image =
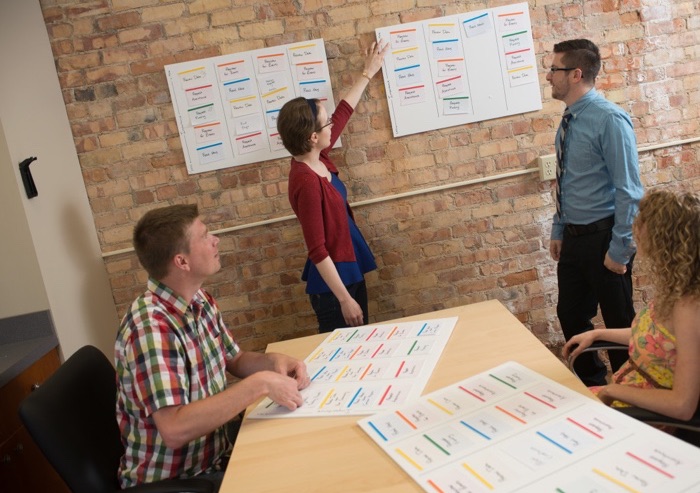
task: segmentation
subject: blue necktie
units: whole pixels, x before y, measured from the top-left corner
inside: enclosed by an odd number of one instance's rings
[[[568,108],[566,108],[561,121],[560,126],[561,130],[559,136],[558,144],[556,147],[556,157],[557,161],[556,172],[556,186],[555,190],[556,196],[556,208],[559,219],[561,217],[561,176],[563,171],[564,159],[564,146],[565,138],[569,125],[569,121],[572,116]]]

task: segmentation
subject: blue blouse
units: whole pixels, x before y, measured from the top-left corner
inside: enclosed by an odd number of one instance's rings
[[[351,238],[356,260],[355,262],[338,262],[334,263],[337,270],[342,281],[345,286],[362,281],[365,273],[376,269],[376,265],[374,257],[366,241],[348,211],[348,223],[350,228]],[[331,292],[331,290],[323,279],[315,265],[308,257],[302,275],[302,280],[307,281],[306,294],[319,294]],[[331,173],[331,183],[338,191],[347,202],[347,191],[345,186],[335,173]]]

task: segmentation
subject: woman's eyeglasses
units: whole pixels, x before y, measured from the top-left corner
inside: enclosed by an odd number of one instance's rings
[[[333,122],[330,118],[327,123],[316,130],[316,132],[320,132],[322,130],[326,127],[328,126],[332,126],[333,124]]]

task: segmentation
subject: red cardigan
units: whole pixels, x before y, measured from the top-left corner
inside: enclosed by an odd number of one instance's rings
[[[290,203],[300,223],[311,261],[316,265],[329,256],[335,262],[349,262],[356,261],[347,218],[347,212],[353,217],[348,203],[330,182],[317,174],[307,165],[292,158],[288,184],[288,195]],[[331,173],[338,175],[338,170],[329,158],[329,153],[348,121],[354,109],[342,99],[332,115],[331,142],[329,147],[321,151],[320,159]]]

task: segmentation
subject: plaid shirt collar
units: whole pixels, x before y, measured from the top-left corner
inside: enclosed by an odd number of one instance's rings
[[[196,292],[190,304],[182,297],[176,294],[173,290],[163,283],[153,278],[149,277],[147,285],[147,289],[150,291],[163,302],[170,305],[182,315],[184,315],[191,306],[194,312],[198,312],[204,302],[204,298],[201,292],[201,289]]]

